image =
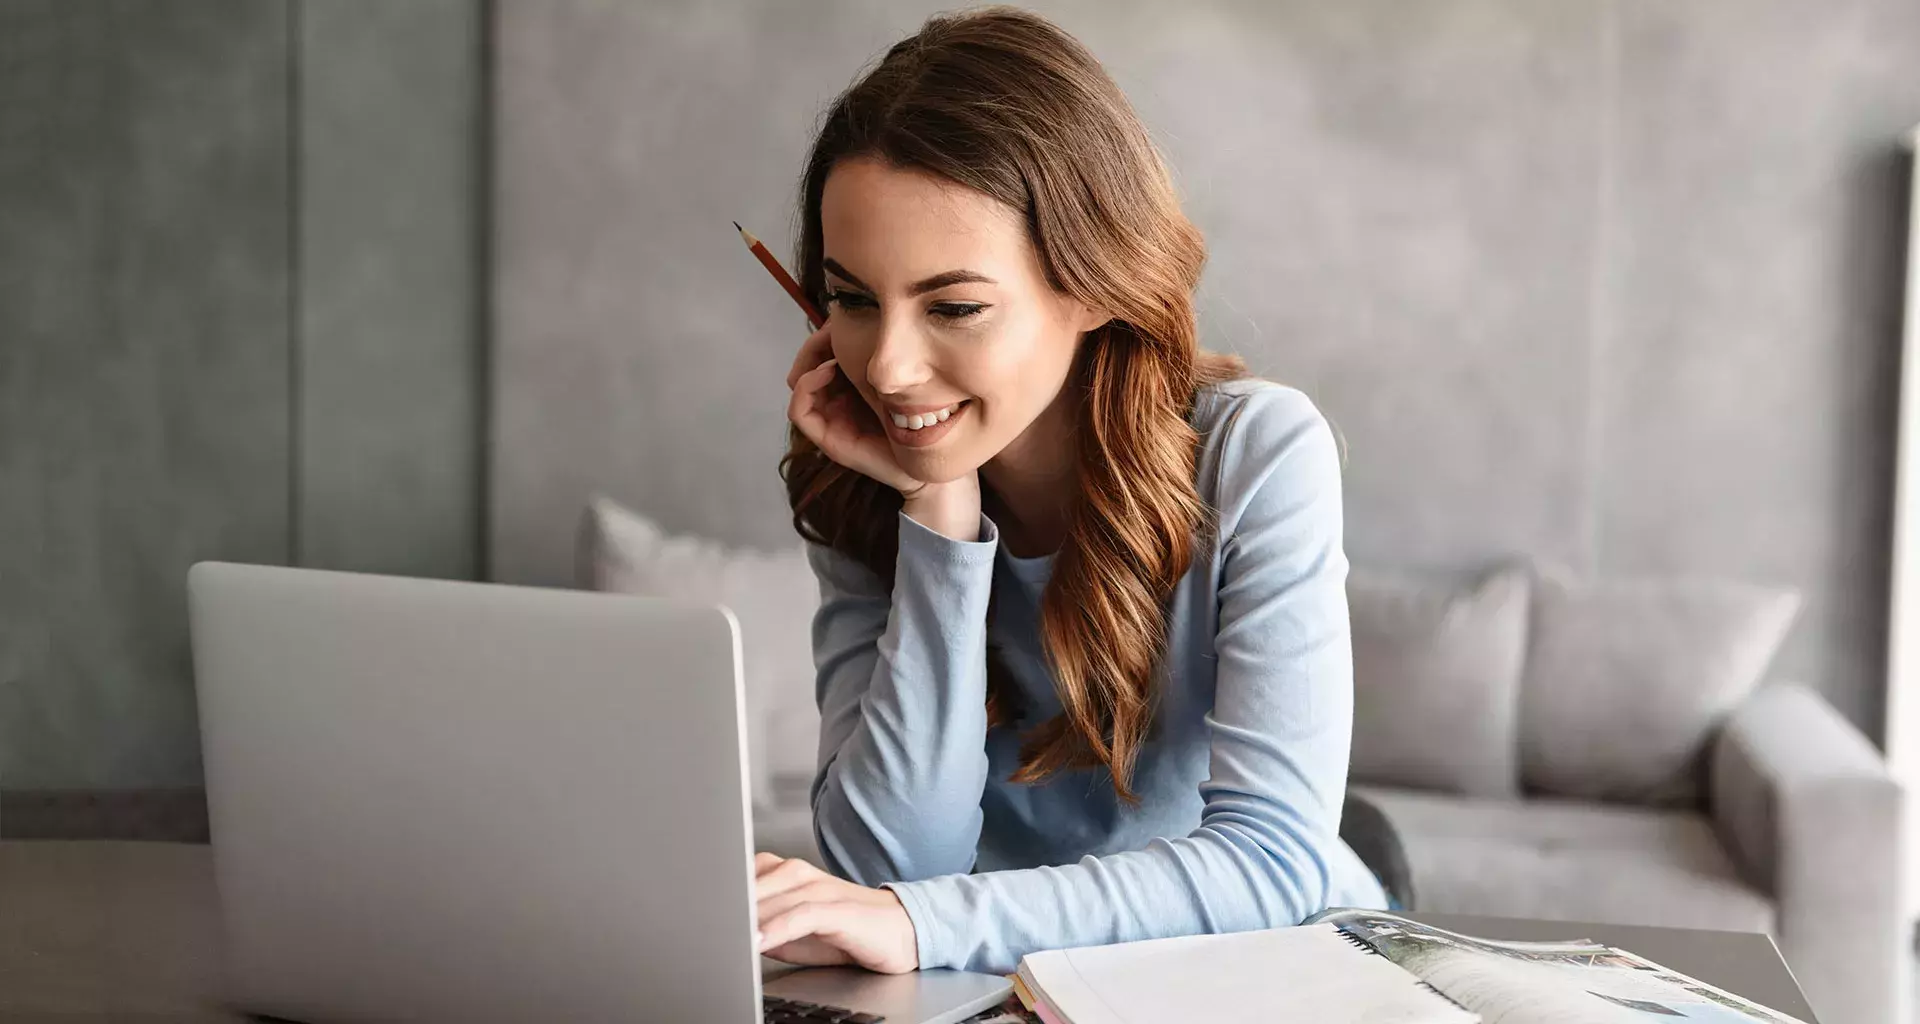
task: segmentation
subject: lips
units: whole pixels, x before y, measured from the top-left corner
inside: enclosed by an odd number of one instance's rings
[[[961,401],[944,420],[916,429],[901,425],[891,412],[885,417],[885,427],[890,438],[896,445],[915,448],[926,447],[938,442],[955,428],[957,424],[970,416],[973,406],[972,399]]]
[[[933,425],[944,420],[959,409],[965,399],[939,408],[918,410],[911,413],[893,412],[890,415],[895,425],[905,429],[912,429],[916,430]]]

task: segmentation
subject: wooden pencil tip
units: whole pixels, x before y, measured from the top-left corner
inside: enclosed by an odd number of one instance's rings
[[[732,221],[733,226],[735,227],[737,231],[745,231],[741,227],[737,221]]]

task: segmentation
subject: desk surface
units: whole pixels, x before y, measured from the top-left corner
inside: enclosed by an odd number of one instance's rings
[[[158,1024],[228,1024],[245,1018],[219,1005],[218,929],[208,846],[165,843],[0,841],[0,978],[0,1020],[119,1020]],[[1814,1016],[1769,937],[1754,934],[1419,914],[1414,918],[1451,930],[1487,938],[1525,940],[1587,939],[1625,948],[1654,961],[1810,1022]]]

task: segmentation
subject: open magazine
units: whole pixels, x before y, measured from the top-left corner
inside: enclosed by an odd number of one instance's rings
[[[1385,911],[1341,909],[1324,912],[1298,927],[1229,934],[1192,936],[1036,953],[1021,960],[1014,990],[1028,1011],[1046,1024],[1145,1024],[1156,1021],[1203,1019],[1211,1022],[1392,1021],[1407,1024],[1655,1024],[1708,1021],[1724,1024],[1806,1024],[1792,1017],[1616,948],[1584,941],[1551,943],[1493,941],[1446,931]]]
[[[1732,1024],[1806,1024],[1798,1020],[1620,949],[1586,942],[1552,943],[1492,941],[1457,934],[1381,911],[1336,909],[1317,916],[1307,923],[1328,923],[1420,979],[1488,1024],[1531,1024],[1548,1021],[1569,1024],[1677,1024],[1681,1021],[1711,1021]]]

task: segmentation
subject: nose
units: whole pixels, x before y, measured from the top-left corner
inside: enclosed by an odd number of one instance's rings
[[[878,338],[867,366],[866,375],[869,385],[884,397],[912,392],[932,377],[926,341],[910,323],[889,323],[881,324]]]

